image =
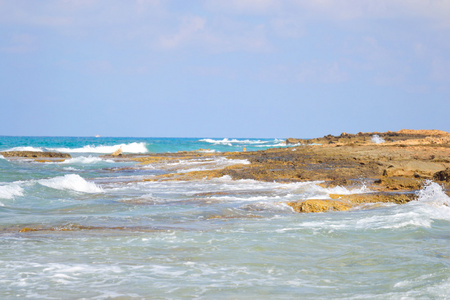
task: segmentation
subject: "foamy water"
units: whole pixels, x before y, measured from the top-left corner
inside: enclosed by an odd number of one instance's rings
[[[159,299],[198,298],[213,299],[446,299],[450,293],[449,256],[450,200],[440,185],[430,181],[416,195],[416,200],[404,205],[386,204],[368,205],[367,209],[313,214],[297,214],[285,202],[303,199],[330,199],[329,194],[350,194],[371,192],[363,183],[352,189],[342,187],[324,188],[317,182],[287,183],[234,180],[228,176],[207,180],[185,181],[142,181],[161,174],[211,169],[249,162],[219,158],[193,159],[144,166],[99,157],[100,152],[75,152],[81,150],[104,149],[102,138],[85,139],[77,144],[78,139],[62,138],[26,140],[4,140],[5,149],[31,147],[45,151],[52,149],[72,149],[73,158],[57,163],[0,160],[0,295],[2,299],[92,299]],[[158,147],[167,151],[208,148],[212,151],[225,151],[223,147],[256,147],[264,143],[275,144],[282,141],[216,139],[217,145],[204,139],[127,140],[111,139],[108,151],[120,145],[134,145],[137,152],[142,142],[148,150]]]

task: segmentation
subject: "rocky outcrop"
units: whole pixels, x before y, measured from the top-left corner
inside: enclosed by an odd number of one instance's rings
[[[314,213],[332,211],[346,211],[352,208],[363,204],[380,203],[389,203],[404,204],[415,199],[415,194],[384,193],[369,193],[365,194],[353,194],[349,195],[331,194],[329,195],[332,200],[321,200],[315,199],[295,201],[285,203],[288,205],[296,212],[303,213]]]
[[[418,160],[412,159],[414,160],[408,160],[395,162],[388,166],[383,172],[383,176],[392,177],[409,177],[424,178],[431,179],[435,173],[440,171],[444,169],[446,165],[444,163],[429,161],[424,161]]]
[[[419,179],[415,178],[395,177],[382,177],[382,178],[374,182],[378,184],[379,184],[384,188],[388,190],[394,191],[401,190],[416,190],[420,189],[423,185],[423,181]]]
[[[30,151],[9,151],[5,152],[0,152],[1,155],[5,157],[11,157],[30,158],[71,158],[71,155],[67,153],[54,152],[50,152]]]
[[[333,199],[325,200],[319,199],[301,200],[288,203],[295,211],[304,212],[347,210],[356,206],[361,207],[371,203],[391,203],[402,204],[414,200],[416,190],[421,189],[426,180],[431,179],[440,182],[448,194],[450,189],[450,144],[445,142],[450,134],[440,131],[426,131],[404,130],[397,132],[377,132],[352,134],[344,133],[338,136],[329,135],[319,139],[288,139],[285,143],[299,145],[294,147],[269,149],[260,151],[213,153],[188,152],[136,155],[123,155],[124,159],[129,158],[144,164],[155,164],[166,165],[167,162],[218,157],[232,159],[247,160],[251,164],[239,164],[219,169],[185,172],[179,169],[163,174],[153,176],[146,180],[155,181],[178,180],[204,180],[221,177],[226,175],[235,180],[246,179],[274,182],[292,182],[321,181],[320,185],[327,188],[336,186],[353,187],[364,185],[376,192],[368,194],[348,195],[330,195]],[[375,134],[386,141],[377,145],[371,140]],[[442,139],[442,143],[431,143],[426,139]]]
[[[374,132],[364,133],[360,132],[356,134],[352,134],[344,132],[337,136],[334,136],[330,134],[320,138],[306,139],[301,139],[289,138],[286,140],[286,144],[291,144],[310,145],[319,144],[323,145],[332,144],[344,145],[353,144],[374,144],[373,137],[376,136],[381,140],[385,141],[379,145],[389,144],[406,145],[435,144],[448,144],[450,141],[450,133],[438,130],[414,130],[404,129],[396,132]]]
[[[370,203],[389,203],[404,204],[413,200],[417,197],[414,193],[405,194],[407,193],[392,193],[382,192],[380,193],[376,193],[354,194],[347,195],[335,194],[331,194],[328,196],[332,199],[338,199],[344,203],[348,203],[352,205],[356,205]]]
[[[111,154],[111,156],[122,156],[123,152],[121,148],[118,149]]]
[[[312,213],[332,211],[343,211],[351,209],[351,205],[346,203],[342,203],[341,201],[331,200],[322,200],[313,199],[309,200],[294,202],[286,202],[295,212],[304,213]]]
[[[437,172],[433,175],[433,179],[439,181],[441,181],[450,182],[450,168],[445,168],[447,169]]]

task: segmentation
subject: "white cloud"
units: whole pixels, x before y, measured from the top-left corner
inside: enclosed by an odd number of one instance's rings
[[[209,9],[216,11],[232,13],[261,14],[271,13],[282,6],[283,1],[275,0],[225,0],[227,1],[219,0],[205,0],[205,6]]]
[[[167,36],[162,37],[160,40],[160,45],[165,48],[174,48],[188,42],[192,41],[192,40],[200,38],[199,33],[205,29],[206,19],[196,16],[193,17],[187,17],[183,18],[182,23],[179,28],[177,33]]]

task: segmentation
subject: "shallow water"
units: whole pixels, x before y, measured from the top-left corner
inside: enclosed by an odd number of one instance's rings
[[[212,151],[232,151],[259,146],[280,144],[279,140],[200,139],[28,138],[0,137],[0,151],[28,147],[39,150],[65,149],[75,157],[62,163],[37,163],[30,161],[10,161],[0,157],[0,298],[66,299],[85,298],[100,299],[121,298],[216,298],[220,299],[267,298],[405,299],[418,298],[446,299],[450,293],[450,200],[436,183],[430,182],[417,196],[417,200],[404,205],[374,205],[368,209],[316,214],[295,214],[284,202],[293,200],[315,198],[327,199],[329,193],[357,193],[369,191],[364,185],[351,191],[344,188],[325,189],[313,182],[286,184],[248,180],[232,180],[227,176],[218,179],[187,182],[142,182],[156,174],[222,167],[236,162],[222,159],[182,161],[166,165],[156,164],[140,167],[134,163],[106,160],[98,156],[103,152],[114,150],[120,145],[132,153],[156,150],[170,152],[203,148]]]

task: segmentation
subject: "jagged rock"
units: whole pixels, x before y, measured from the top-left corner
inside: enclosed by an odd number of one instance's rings
[[[71,158],[71,155],[67,153],[54,152],[50,152],[30,151],[9,151],[5,152],[0,152],[1,155],[5,157],[12,157],[31,158]]]
[[[352,205],[335,200],[323,200],[311,199],[311,200],[292,202],[287,202],[287,206],[288,205],[292,207],[294,211],[301,213],[312,213],[332,211],[344,211],[350,209]]]
[[[445,168],[447,169],[437,172],[433,175],[433,179],[439,181],[443,181],[450,182],[450,168]]]
[[[123,153],[122,149],[120,148],[118,149],[111,154],[111,156],[121,156]]]

